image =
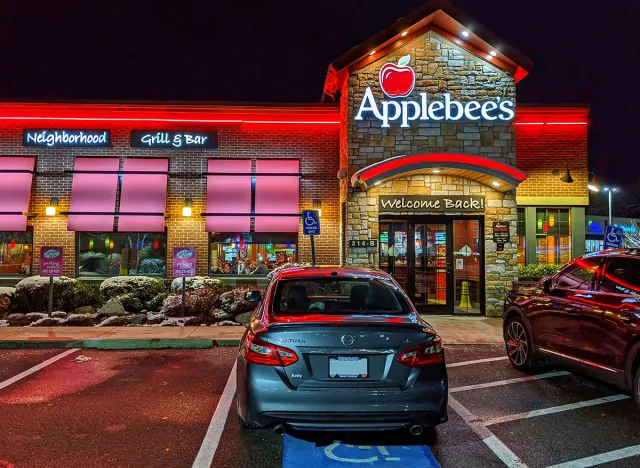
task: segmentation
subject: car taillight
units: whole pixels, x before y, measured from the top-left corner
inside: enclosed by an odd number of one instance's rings
[[[398,362],[410,366],[422,366],[440,363],[444,361],[444,351],[441,338],[437,335],[431,342],[408,348],[401,352],[398,358]]]
[[[247,362],[257,364],[286,367],[295,363],[299,360],[297,355],[293,350],[260,340],[254,334],[248,334],[245,350],[245,358]]]

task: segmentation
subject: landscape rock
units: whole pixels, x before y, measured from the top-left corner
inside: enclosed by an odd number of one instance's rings
[[[235,321],[240,324],[245,325],[249,322],[252,312],[247,312],[240,314],[235,317]]]
[[[41,312],[33,312],[25,314],[24,318],[28,323],[32,323],[41,319],[49,317],[47,313]]]
[[[158,325],[163,323],[166,319],[166,317],[162,314],[155,314],[153,315],[148,315],[145,324],[148,325]]]
[[[129,324],[128,318],[123,316],[117,316],[116,315],[108,317],[98,324],[97,327],[118,326],[124,326]]]
[[[236,326],[240,325],[240,324],[230,320],[225,320],[223,321],[219,322],[218,321],[217,326]]]
[[[9,322],[6,320],[0,320],[0,327],[7,327],[9,326]]]
[[[66,319],[68,315],[66,312],[62,311],[56,311],[52,313],[52,317],[55,318],[59,318]]]
[[[64,320],[64,319],[60,318],[56,318],[46,317],[40,319],[33,322],[28,326],[33,327],[40,327],[38,326],[45,327],[56,326],[61,325]]]
[[[74,309],[73,313],[76,314],[91,314],[95,313],[95,309],[91,306],[82,306],[75,309]]]
[[[100,320],[106,317],[117,316],[122,316],[127,314],[121,302],[117,299],[110,299],[105,305],[100,308],[97,315]]]
[[[181,324],[184,326],[195,326],[200,325],[203,320],[202,317],[197,316],[193,316],[191,317],[185,317]]]
[[[94,325],[94,316],[86,314],[71,314],[63,321],[62,325],[69,326],[90,326]]]
[[[22,326],[27,325],[31,322],[27,320],[25,320],[25,314],[19,313],[14,313],[7,316],[6,320],[7,320],[10,326]]]
[[[146,323],[147,321],[147,315],[145,314],[138,314],[128,317],[128,320],[129,324],[134,325],[142,325]]]
[[[214,309],[211,314],[212,317],[217,321],[225,320],[229,320],[233,318],[233,315],[221,309]]]

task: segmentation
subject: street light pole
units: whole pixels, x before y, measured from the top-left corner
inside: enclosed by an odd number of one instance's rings
[[[604,187],[603,190],[608,193],[608,219],[609,225],[612,225],[612,192],[617,192],[619,188],[613,187]]]

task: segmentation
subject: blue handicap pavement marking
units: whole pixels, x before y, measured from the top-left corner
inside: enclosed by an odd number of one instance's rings
[[[335,442],[326,446],[317,447],[315,443],[295,438],[285,433],[284,445],[283,468],[338,468],[361,467],[410,468],[416,467],[425,468],[436,468],[440,467],[428,446],[376,446],[352,445]]]

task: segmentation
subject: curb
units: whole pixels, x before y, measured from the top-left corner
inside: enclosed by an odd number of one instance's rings
[[[236,339],[221,339],[217,340],[208,338],[161,338],[159,339],[115,339],[65,340],[18,340],[12,341],[8,340],[4,341],[0,340],[0,349],[18,349],[79,348],[105,350],[132,350],[155,349],[209,349],[213,347],[234,347],[239,345],[240,340]]]

